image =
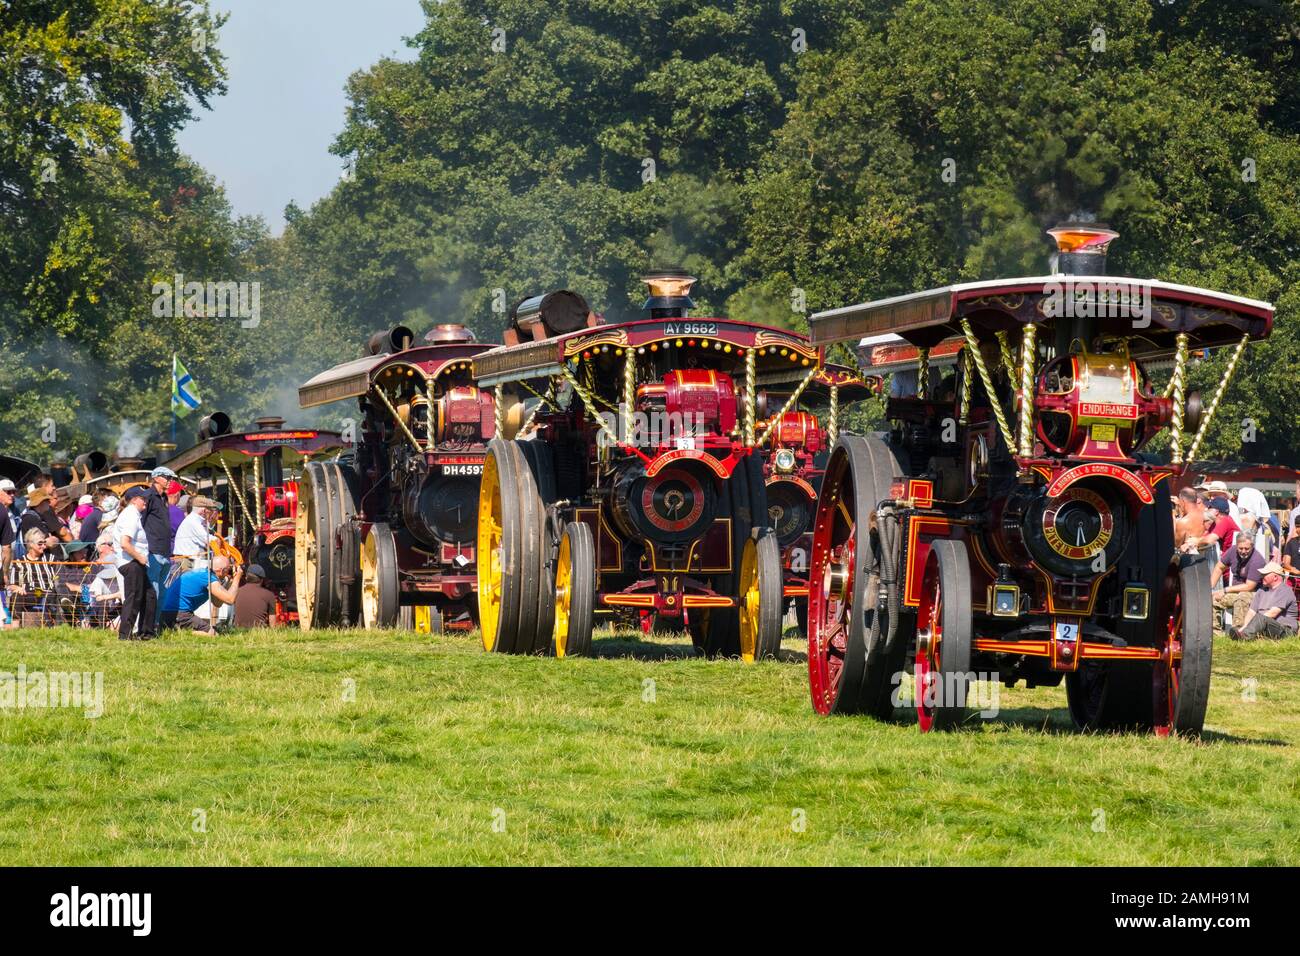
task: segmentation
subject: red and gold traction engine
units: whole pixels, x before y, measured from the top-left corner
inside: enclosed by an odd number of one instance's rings
[[[975,679],[1055,686],[1065,679],[1072,718],[1081,728],[1148,727],[1162,733],[1200,731],[1208,695],[1211,625],[1207,561],[1175,552],[1170,479],[1199,446],[1223,388],[1203,413],[1198,395],[1183,388],[1190,346],[1236,346],[1229,375],[1248,340],[1268,335],[1273,309],[1266,303],[1188,287],[1105,275],[1105,247],[1115,234],[1103,228],[1072,226],[1057,230],[1060,271],[1051,276],[963,284],[812,316],[814,342],[895,339],[868,352],[868,372],[894,374],[886,414],[893,424],[887,440],[844,435],[827,464],[815,522],[810,592],[809,665],[814,708],[820,712],[866,712],[885,717],[908,695],[921,729],[953,726],[967,718],[967,696]],[[1148,371],[1173,364],[1169,385],[1158,392]],[[942,353],[947,370],[930,364],[931,352]],[[911,695],[904,694],[903,671],[912,671]],[[1168,447],[1168,465],[1151,453]]]

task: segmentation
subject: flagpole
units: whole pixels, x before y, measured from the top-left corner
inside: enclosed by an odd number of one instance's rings
[[[170,403],[171,411],[171,443],[175,448],[176,440],[176,428],[177,424],[176,403],[176,363],[177,355],[173,352],[172,383],[173,381],[172,396]]]

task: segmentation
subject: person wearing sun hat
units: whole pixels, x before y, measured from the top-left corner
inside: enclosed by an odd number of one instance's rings
[[[1274,562],[1268,562],[1262,569],[1261,585],[1256,591],[1241,627],[1230,627],[1227,632],[1232,639],[1246,641],[1262,638],[1279,639],[1297,634],[1297,601],[1293,590],[1287,581],[1282,566]]]

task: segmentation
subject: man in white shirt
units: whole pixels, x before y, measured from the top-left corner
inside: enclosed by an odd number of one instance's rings
[[[183,571],[195,568],[206,568],[209,560],[209,550],[212,533],[210,529],[216,522],[219,505],[209,497],[197,496],[191,499],[191,510],[178,528],[173,549],[173,555],[181,561]]]
[[[132,488],[127,493],[125,506],[113,529],[116,565],[123,578],[123,606],[119,627],[119,640],[150,640],[156,638],[156,596],[148,580],[149,549],[142,518],[148,502],[142,488]],[[135,634],[137,620],[139,625],[139,633]]]

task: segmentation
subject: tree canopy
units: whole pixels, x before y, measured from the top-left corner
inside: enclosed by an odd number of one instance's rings
[[[367,332],[402,322],[418,329],[456,319],[494,341],[509,303],[550,288],[573,288],[613,319],[637,314],[644,269],[677,264],[699,276],[697,310],[802,328],[805,312],[960,280],[1044,271],[1047,225],[1080,213],[1106,220],[1122,234],[1110,253],[1116,270],[1276,301],[1280,311],[1272,340],[1252,348],[1205,449],[1205,456],[1284,461],[1300,443],[1300,418],[1281,400],[1297,359],[1295,249],[1300,231],[1300,1],[1224,5],[1208,0],[1088,0],[1068,5],[1006,0],[430,0],[409,60],[384,59],[347,79],[348,109],[333,149],[348,175],[311,209],[289,208],[284,235],[271,238],[259,221],[237,221],[210,176],[174,149],[174,131],[223,87],[224,65],[217,45],[193,43],[221,25],[205,3],[66,0],[0,4],[0,260],[0,305],[15,341],[0,352],[0,450],[35,450],[35,422],[48,414],[68,423],[76,441],[105,440],[123,415],[157,433],[166,422],[167,362],[178,343],[209,404],[239,414],[292,407],[293,387],[321,369],[355,355]],[[262,323],[252,331],[228,321],[161,320],[149,313],[149,283],[176,274],[261,281]],[[1227,356],[1211,355],[1194,369],[1194,384],[1217,385]],[[1241,445],[1247,417],[1256,442]]]

